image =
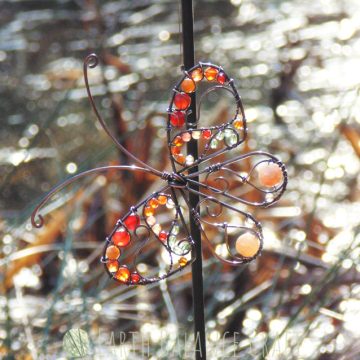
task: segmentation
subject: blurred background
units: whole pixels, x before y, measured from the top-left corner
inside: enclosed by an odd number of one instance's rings
[[[91,111],[84,86],[82,70],[83,59],[94,50],[99,56],[101,64],[89,73],[94,95],[105,119],[127,149],[160,170],[168,169],[165,130],[165,116],[172,88],[181,74],[180,67],[182,63],[179,32],[179,2],[164,0],[102,1],[90,0],[57,0],[47,1],[3,0],[0,5],[0,104],[1,118],[0,147],[0,277],[0,359],[65,359],[72,354],[63,338],[70,329],[82,328],[79,355],[87,353],[94,359],[193,359],[191,278],[188,268],[164,283],[132,289],[112,282],[99,262],[104,240],[117,218],[136,202],[160,185],[158,180],[141,175],[109,173],[84,179],[64,191],[42,210],[47,223],[42,230],[33,229],[29,220],[30,213],[46,192],[63,179],[80,171],[103,165],[129,163],[109,141]],[[357,0],[284,0],[200,0],[195,2],[196,59],[221,65],[233,78],[242,98],[249,123],[249,137],[242,150],[266,150],[280,157],[287,165],[290,180],[287,191],[279,202],[272,208],[252,210],[264,227],[265,246],[262,256],[249,265],[236,268],[224,266],[204,250],[204,277],[207,344],[210,359],[359,359],[360,285],[359,185],[360,113],[358,94],[360,54],[360,8]],[[229,105],[214,96],[201,119],[210,124],[221,123]]]

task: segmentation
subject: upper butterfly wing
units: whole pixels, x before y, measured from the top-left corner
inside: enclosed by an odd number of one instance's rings
[[[260,151],[253,151],[207,167],[195,173],[188,175],[188,182],[199,186],[206,195],[211,196],[220,195],[230,202],[239,202],[248,206],[269,206],[277,201],[285,191],[287,184],[287,172],[284,164],[276,157],[268,153]]]
[[[217,157],[242,143],[246,137],[246,124],[245,115],[242,103],[233,81],[224,71],[221,67],[211,64],[200,63],[184,73],[184,75],[179,82],[174,88],[168,111],[168,118],[167,135],[170,157],[174,171],[178,171],[182,173],[193,167],[211,160]],[[223,90],[230,95],[231,100],[235,106],[234,113],[221,124],[212,126],[203,126],[200,122],[201,106],[207,97],[212,95],[221,90]],[[197,124],[197,129],[187,129],[187,120],[189,113],[192,99],[191,94],[199,89],[201,83],[206,83],[211,86],[201,96],[198,105],[198,113],[196,114]],[[197,160],[191,154],[187,154],[186,146],[189,141],[196,141],[199,149]]]

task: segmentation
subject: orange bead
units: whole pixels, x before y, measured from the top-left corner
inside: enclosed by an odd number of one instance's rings
[[[189,78],[185,78],[182,82],[181,85],[181,89],[186,93],[191,93],[195,91],[196,87],[194,80],[193,80]]]
[[[146,217],[153,216],[154,214],[154,209],[152,207],[149,206],[145,207],[144,212],[144,213]]]
[[[183,145],[183,141],[181,137],[180,136],[176,136],[172,143],[173,143],[173,145],[180,147]]]
[[[109,272],[113,273],[117,271],[119,267],[118,261],[114,260],[110,261],[109,260],[106,264],[107,268]]]
[[[259,250],[260,246],[260,241],[258,237],[252,233],[248,232],[247,232],[238,237],[235,244],[236,251],[237,251],[239,255],[246,257],[252,257],[256,255]]]
[[[185,164],[186,160],[186,157],[182,154],[180,153],[176,158],[177,162],[181,164]]]
[[[201,68],[197,68],[192,71],[190,75],[192,79],[196,82],[198,82],[202,80],[204,75],[203,74],[202,70]]]
[[[131,282],[134,283],[139,283],[140,279],[141,281],[141,276],[137,273],[135,272],[131,274]]]
[[[164,205],[166,204],[167,200],[167,196],[163,195],[159,195],[157,199],[159,203],[159,204]]]
[[[233,126],[237,129],[239,130],[243,128],[243,121],[239,119],[237,119],[233,122]]]
[[[159,203],[157,199],[153,198],[151,199],[150,199],[148,203],[151,208],[156,209],[159,205]]]
[[[188,262],[186,258],[185,257],[181,257],[178,262],[181,267],[182,267],[186,266]]]
[[[122,282],[127,282],[129,280],[130,276],[130,270],[125,266],[121,266],[115,274],[114,277],[118,280]]]
[[[114,234],[112,238],[113,243],[117,246],[122,247],[127,246],[129,243],[131,238],[129,233],[123,228],[119,228]]]
[[[106,257],[111,260],[117,260],[120,255],[120,251],[118,247],[113,245],[110,245],[106,250]]]
[[[177,110],[185,110],[190,106],[191,100],[190,96],[184,93],[178,93],[174,96],[174,100],[173,102]]]
[[[208,81],[212,81],[216,80],[218,74],[218,70],[216,68],[212,67],[207,67],[204,73],[204,74],[206,78]]]
[[[179,154],[181,150],[180,151],[180,147],[176,146],[172,146],[171,149],[172,156],[173,155],[177,155]]]
[[[273,187],[281,183],[283,179],[283,174],[281,168],[276,164],[271,162],[271,163],[264,162],[257,166],[257,171],[259,182],[262,186],[267,187]]]

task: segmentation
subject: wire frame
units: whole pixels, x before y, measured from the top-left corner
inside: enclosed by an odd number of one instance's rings
[[[87,93],[95,115],[104,130],[117,148],[137,164],[130,166],[106,166],[85,171],[67,179],[49,192],[34,210],[31,217],[32,225],[38,228],[43,226],[44,220],[39,211],[54,195],[70,184],[81,178],[110,170],[123,171],[138,171],[150,173],[162,179],[164,184],[161,188],[130,208],[127,213],[118,220],[110,233],[106,238],[101,260],[109,276],[118,282],[129,285],[143,285],[160,281],[190,265],[196,258],[195,246],[185,217],[193,216],[205,242],[214,256],[225,263],[235,266],[253,261],[261,252],[263,245],[263,238],[261,225],[252,214],[244,210],[244,206],[267,207],[276,202],[285,191],[288,179],[285,165],[276,157],[264,151],[253,151],[221,160],[225,154],[230,155],[232,149],[238,148],[246,139],[248,130],[244,108],[233,79],[229,77],[222,67],[209,63],[199,63],[188,71],[183,71],[183,75],[173,90],[168,110],[167,137],[171,170],[167,172],[160,171],[143,162],[121,145],[104,121],[94,101],[88,79],[88,70],[97,67],[99,60],[96,54],[90,54],[84,61],[84,76]],[[200,126],[201,106],[208,95],[217,90],[227,91],[237,106],[233,117],[218,126]],[[196,92],[201,82],[207,82],[210,86],[199,99],[199,110],[196,116],[197,124],[187,123],[191,101],[195,98],[190,95]],[[187,142],[196,142],[200,149],[198,159],[185,152]],[[201,200],[194,209],[190,204],[189,193],[197,194]],[[161,258],[160,262],[164,265],[159,268],[154,265],[153,259],[156,252]],[[243,171],[245,163],[251,170]],[[194,167],[201,170],[188,172]],[[217,236],[209,236],[215,232]]]

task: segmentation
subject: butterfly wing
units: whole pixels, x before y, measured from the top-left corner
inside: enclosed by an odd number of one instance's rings
[[[149,196],[138,204],[130,209],[126,215],[120,218],[106,240],[102,260],[109,275],[115,280],[128,285],[143,285],[160,281],[178,272],[190,264],[196,258],[193,249],[193,243],[182,213],[175,190],[165,187],[164,189]]]
[[[215,158],[235,147],[242,143],[246,137],[246,122],[245,115],[242,103],[233,81],[220,66],[203,63],[199,63],[188,71],[184,72],[184,75],[179,82],[174,88],[168,111],[168,121],[167,134],[170,157],[174,171],[184,172],[190,168]],[[223,90],[230,94],[235,104],[235,109],[234,114],[220,125],[201,127],[200,122],[201,106],[206,98],[219,90]],[[190,94],[197,91],[202,81],[211,85],[202,95],[198,104],[197,125],[196,129],[187,129],[187,116],[189,115],[192,98]],[[189,141],[195,141],[198,143],[199,151],[198,159],[194,159],[194,157],[186,152],[186,146]]]
[[[224,162],[209,166],[198,172],[188,176],[188,181],[199,186],[208,196],[214,196],[218,194],[230,201],[234,201],[239,202],[245,205],[266,207],[271,205],[279,199],[286,189],[288,179],[285,165],[276,157],[268,153],[259,151],[254,151],[233,158]],[[199,176],[199,181],[192,180]]]

